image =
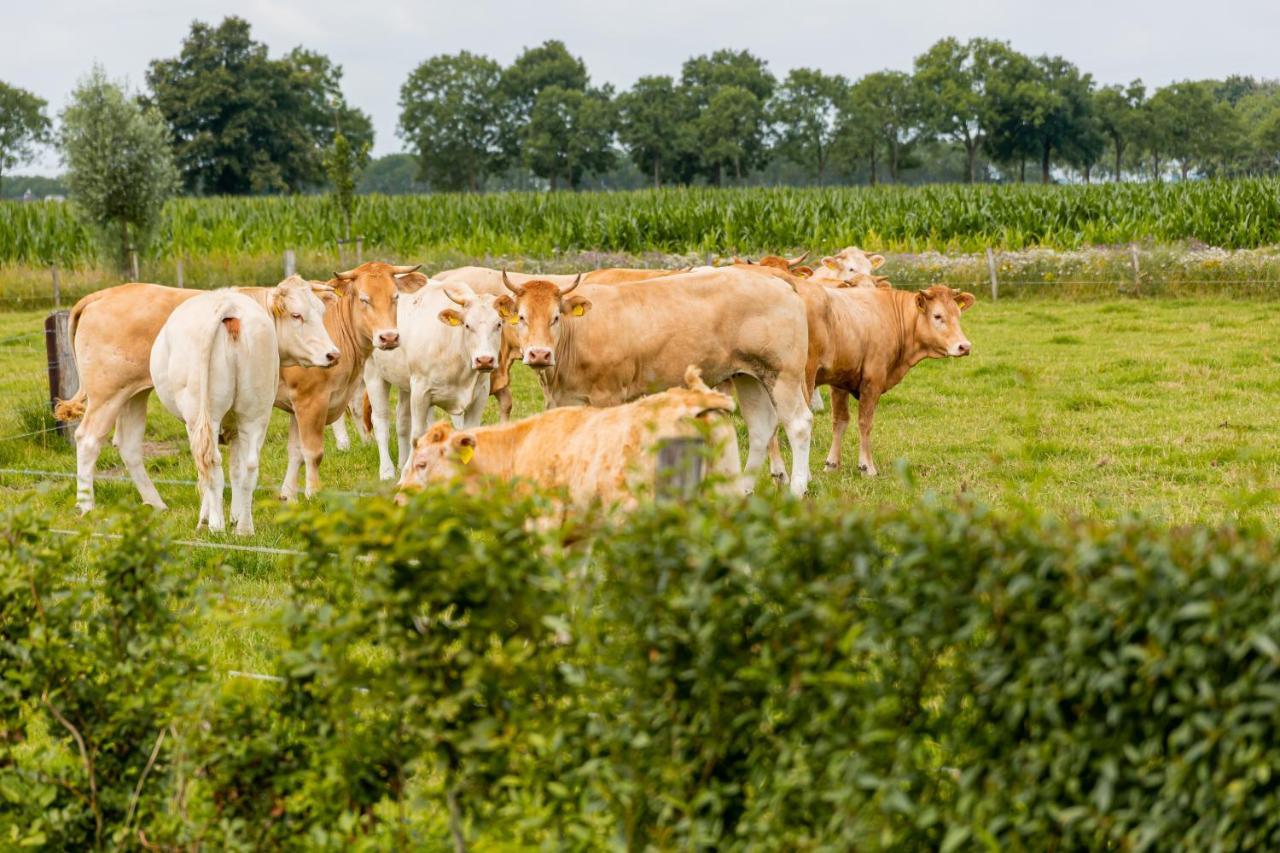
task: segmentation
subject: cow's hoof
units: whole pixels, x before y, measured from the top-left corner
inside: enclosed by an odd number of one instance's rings
[[[94,510],[94,504],[77,504],[77,509],[81,516],[86,515]]]
[[[824,469],[827,471],[835,471],[839,469],[839,464],[828,461],[824,463]]]
[[[865,476],[874,477],[878,475],[877,469],[873,466],[863,465],[859,465],[859,469]]]
[[[789,475],[785,472],[771,473],[772,478],[778,485],[787,485],[790,480]]]

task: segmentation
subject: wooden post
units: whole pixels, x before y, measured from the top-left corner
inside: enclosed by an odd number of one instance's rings
[[[1134,282],[1134,294],[1140,294],[1141,280],[1138,249],[1136,243],[1131,243],[1130,248],[1131,260]]]
[[[51,313],[46,319],[44,326],[45,332],[51,408],[58,400],[71,398],[79,388],[79,380],[73,353],[69,331],[69,311],[61,310]],[[60,425],[60,432],[70,441],[74,441],[75,423],[67,422]]]
[[[363,237],[358,235],[355,239],[356,245],[356,265],[358,266],[363,263],[362,251]]]
[[[986,256],[989,270],[991,290],[991,296],[994,303],[998,298],[998,286],[997,269],[992,249],[986,248]]]
[[[184,274],[183,259],[179,256],[176,260],[176,284],[179,289],[184,288]]]
[[[60,276],[56,264],[51,263],[50,266],[52,280],[53,304],[55,310],[60,309]]]
[[[130,264],[132,276],[132,281],[140,281],[139,261],[137,253],[135,249],[131,248],[129,253],[130,257]]]
[[[295,251],[291,249],[287,249],[284,253],[284,277],[287,278],[296,274],[296,258]]]
[[[655,493],[660,499],[688,500],[694,498],[702,481],[706,444],[701,437],[679,437],[659,441],[656,475]]]

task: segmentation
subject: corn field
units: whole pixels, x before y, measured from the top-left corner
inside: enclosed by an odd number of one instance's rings
[[[851,244],[889,251],[979,251],[986,247],[1011,250],[1032,247],[1063,249],[1138,241],[1165,243],[1193,240],[1233,250],[1280,242],[1280,178],[1162,184],[1112,184],[1085,186],[932,185],[923,187],[831,188],[674,189],[638,192],[457,194],[358,197],[353,226],[370,248],[403,258],[446,247],[462,254],[547,256],[567,251],[752,253],[805,247],[830,248]],[[161,259],[332,248],[340,230],[338,210],[327,196],[181,198],[170,201],[146,258]],[[80,266],[97,258],[92,232],[76,218],[73,203],[0,203],[0,264]]]

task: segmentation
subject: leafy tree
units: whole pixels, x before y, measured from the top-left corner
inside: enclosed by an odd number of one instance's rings
[[[421,177],[440,189],[479,191],[486,177],[502,165],[501,135],[502,131],[500,87],[503,77],[500,65],[489,58],[463,51],[457,54],[437,56],[417,66],[401,89],[399,133],[416,153]]]
[[[533,109],[540,93],[548,87],[555,86],[565,91],[585,92],[590,81],[584,61],[570,54],[564,43],[558,40],[548,40],[537,47],[525,49],[508,68],[503,71],[499,85],[503,114],[502,147],[511,158],[518,158],[522,141],[532,118]]]
[[[119,86],[109,81],[101,67],[97,66],[79,83],[61,117],[61,150],[68,169],[67,180],[78,209],[99,232],[107,246],[114,252],[122,270],[127,266],[130,247],[143,247],[159,218],[165,200],[178,188],[178,178],[163,119],[156,110],[143,107]]]
[[[654,188],[661,187],[663,175],[669,175],[683,146],[682,139],[689,134],[687,117],[688,111],[683,90],[677,89],[671,76],[647,76],[639,78],[630,90],[617,97],[620,114],[619,136],[637,168],[651,174]]]
[[[552,190],[558,189],[561,179],[575,189],[585,173],[604,171],[612,165],[614,158],[612,142],[616,121],[616,112],[609,88],[584,92],[553,85],[540,91],[534,105],[525,137],[524,152],[529,167],[537,176],[549,179]]]
[[[1145,101],[1145,88],[1140,80],[1135,80],[1126,87],[1116,85],[1104,87],[1094,93],[1093,112],[1098,120],[1100,130],[1109,142],[1114,153],[1113,181],[1119,182],[1122,178],[1124,153],[1127,147],[1140,139],[1143,119],[1142,107]]]
[[[327,175],[332,186],[334,198],[342,213],[345,231],[344,239],[351,239],[351,221],[354,204],[355,185],[360,173],[369,162],[369,143],[361,143],[358,147],[351,144],[340,130],[335,135],[332,143],[325,153],[324,163]]]
[[[771,119],[775,126],[777,135],[777,150],[808,169],[820,184],[824,182],[838,125],[839,105],[848,89],[848,82],[841,76],[830,76],[811,69],[798,68],[792,70],[775,93],[769,106]]]
[[[34,155],[36,146],[48,142],[50,137],[50,122],[45,113],[46,102],[30,92],[0,81],[0,183],[6,172],[18,165],[30,161]]]
[[[837,122],[836,138],[833,148],[833,157],[846,175],[857,174],[860,165],[866,163],[869,184],[874,186],[879,182],[878,169],[879,155],[883,144],[876,115],[879,105],[867,100],[868,87],[854,84],[841,101]]]
[[[997,159],[1007,162],[1023,162],[1030,156],[1040,160],[1042,183],[1050,183],[1052,162],[1055,153],[1066,156],[1073,150],[1081,150],[1086,143],[1085,135],[1091,132],[1092,78],[1061,57],[1042,56],[1033,60],[1011,52],[994,65],[989,92],[991,96],[989,106],[993,118],[990,145]]]
[[[730,85],[717,90],[697,120],[697,135],[705,165],[714,170],[715,183],[722,186],[725,166],[732,167],[735,179],[740,182],[744,172],[753,162],[759,143],[759,129],[763,116],[763,106],[753,93],[741,87]]]
[[[1235,106],[1236,122],[1239,127],[1248,129],[1247,136],[1248,149],[1242,154],[1242,166],[1250,172],[1275,173],[1280,167],[1280,84],[1271,84],[1262,87],[1243,97]]]
[[[898,182],[903,168],[907,165],[907,155],[917,139],[921,123],[921,107],[917,88],[908,74],[896,71],[882,71],[866,75],[852,86],[853,110],[862,122],[866,122],[874,129],[879,145],[885,153],[885,160],[892,182]]]
[[[1240,134],[1236,126],[1236,114],[1225,101],[1219,101],[1214,95],[1214,81],[1183,81],[1161,88],[1151,98],[1148,105],[1151,125],[1150,144],[1157,160],[1165,158],[1177,161],[1181,178],[1187,180],[1192,170],[1198,168],[1208,170],[1214,165],[1224,166],[1230,158]]]
[[[976,38],[964,44],[954,38],[943,38],[915,60],[915,78],[920,99],[921,120],[929,132],[955,143],[963,148],[966,157],[965,181],[971,183],[975,180],[977,156],[986,139],[989,118],[986,96],[987,81],[993,59],[1009,49],[1005,43]]]
[[[711,54],[691,58],[682,66],[681,85],[693,125],[693,133],[687,138],[696,145],[684,153],[683,171],[691,178],[696,171],[719,183],[722,178],[724,166],[732,162],[738,175],[763,165],[767,155],[765,143],[766,115],[764,107],[772,95],[776,82],[763,60],[746,51],[719,50]],[[736,136],[730,141],[717,140],[716,153],[710,154],[705,145],[709,128],[718,125],[731,128]],[[737,91],[721,99],[717,107],[717,115],[709,119],[704,116],[718,93],[727,87]],[[741,96],[743,91],[755,99],[754,105]],[[755,119],[749,125],[743,121],[749,116]]]
[[[216,27],[195,21],[176,58],[152,61],[147,74],[152,101],[168,123],[185,184],[192,192],[238,194],[253,192],[294,191],[323,181],[323,154],[339,124],[353,145],[372,141],[372,127],[366,115],[345,105],[340,89],[341,70],[324,56],[298,48],[280,60],[269,58],[266,46],[252,39],[248,22],[231,16]]]
[[[405,153],[396,153],[373,159],[358,178],[356,191],[361,194],[374,193],[393,195],[421,192],[426,190],[427,186],[419,182],[417,177],[419,172],[418,160],[415,156]]]

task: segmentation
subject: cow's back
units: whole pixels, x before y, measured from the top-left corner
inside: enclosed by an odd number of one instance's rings
[[[910,292],[878,288],[853,288],[827,289],[831,315],[830,358],[820,372],[819,382],[841,385],[855,390],[867,376],[881,378],[892,370],[896,354],[903,351],[906,343],[903,339],[904,310],[915,310]]]
[[[114,387],[145,388],[150,386],[149,364],[151,348],[165,323],[177,307],[202,292],[143,283],[128,283],[96,292],[83,298],[72,310],[75,319],[73,344],[79,373],[83,377],[100,377],[109,381]]]

